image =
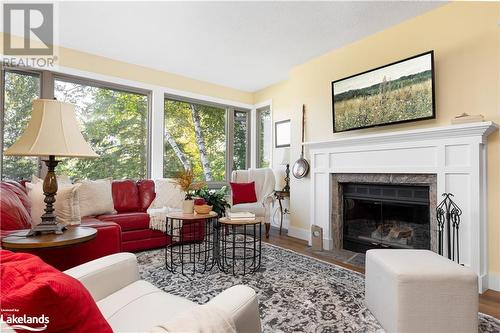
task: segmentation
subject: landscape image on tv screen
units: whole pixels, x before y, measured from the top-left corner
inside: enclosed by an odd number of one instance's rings
[[[361,128],[405,122],[415,120],[435,118],[434,104],[433,59],[433,51],[426,53],[369,71],[332,82],[334,132],[338,132]]]

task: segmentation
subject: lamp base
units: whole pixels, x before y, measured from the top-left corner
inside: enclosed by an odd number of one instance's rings
[[[46,205],[45,212],[41,217],[42,222],[31,229],[27,236],[33,236],[41,233],[46,234],[51,233],[62,234],[66,227],[56,221],[56,216],[54,212],[54,204],[56,200],[55,197],[58,189],[56,176],[54,171],[59,161],[57,161],[53,155],[50,155],[48,160],[43,160],[47,166],[48,170],[43,183],[43,192],[45,196],[44,201]]]
[[[285,179],[285,185],[282,191],[285,192],[290,192],[290,188],[289,184],[290,180],[290,173],[289,164],[286,164],[285,176],[284,181]]]
[[[46,223],[48,222],[43,222],[35,226],[30,230],[26,236],[27,237],[34,236],[40,234],[49,234],[53,233],[58,234],[63,234],[63,232],[66,228],[67,227],[63,224],[55,222],[51,223],[53,222]]]

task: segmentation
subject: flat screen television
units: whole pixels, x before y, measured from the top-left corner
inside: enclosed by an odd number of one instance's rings
[[[352,130],[435,118],[434,59],[433,51],[424,53],[367,71],[334,81],[332,83],[333,119],[333,132],[340,132]]]

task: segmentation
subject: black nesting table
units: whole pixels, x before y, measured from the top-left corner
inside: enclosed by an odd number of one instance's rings
[[[167,269],[174,273],[179,271],[184,275],[199,273],[203,273],[213,268],[216,264],[216,254],[217,234],[216,229],[218,216],[214,211],[207,214],[185,214],[181,212],[168,213],[166,219],[167,224],[166,231],[166,236],[171,238],[171,243],[165,247],[165,264]]]
[[[261,258],[262,254],[261,247],[261,240],[262,226],[264,219],[258,216],[254,219],[244,220],[233,220],[224,217],[220,219],[217,230],[218,238],[218,249],[217,262],[220,270],[226,273],[236,275],[243,275],[256,272],[261,267]]]

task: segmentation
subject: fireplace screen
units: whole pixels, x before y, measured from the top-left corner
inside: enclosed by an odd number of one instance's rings
[[[430,249],[430,222],[429,199],[429,188],[425,186],[380,185],[364,184],[343,184],[343,248],[358,252],[364,252],[368,249],[377,248]]]

